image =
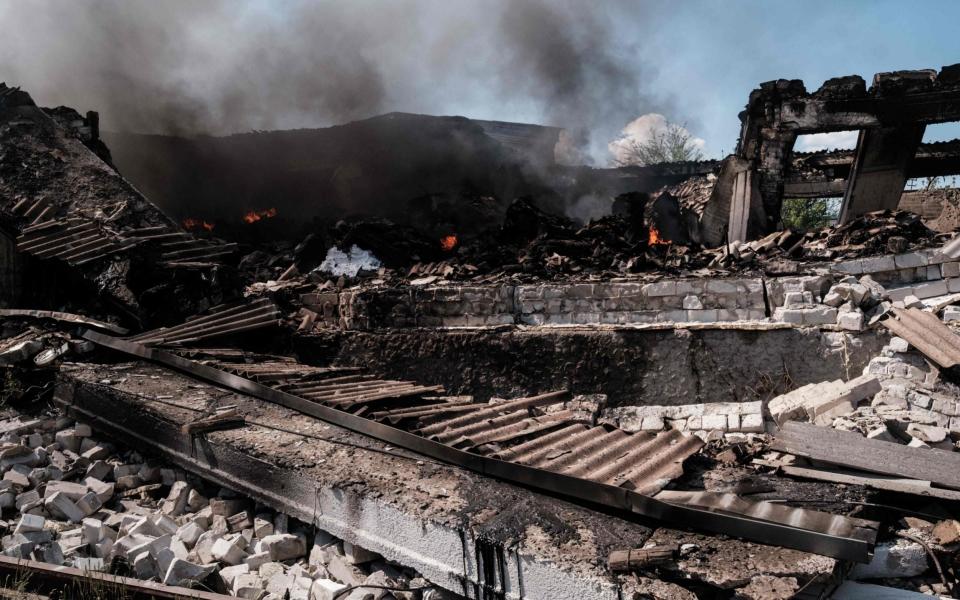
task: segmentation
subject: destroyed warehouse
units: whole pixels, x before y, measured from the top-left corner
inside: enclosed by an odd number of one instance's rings
[[[908,191],[908,180],[960,174],[960,141],[923,143],[927,125],[960,120],[960,64],[942,68],[830,79],[813,92],[797,79],[764,82],[748,97],[736,152],[723,159],[609,168],[565,165],[554,158],[566,132],[553,127],[397,112],[325,129],[188,137],[100,132],[98,113],[39,107],[25,90],[0,84],[0,572],[35,594],[108,587],[135,598],[367,599],[882,598],[960,597],[960,237],[960,192],[951,187]],[[802,230],[783,223],[784,202],[838,198],[836,223]],[[798,135],[859,130],[856,149],[795,153]],[[578,214],[587,199],[603,216]]]

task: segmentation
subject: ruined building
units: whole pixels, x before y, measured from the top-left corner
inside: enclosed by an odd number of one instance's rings
[[[960,567],[960,243],[955,238],[956,190],[905,195],[905,179],[957,172],[957,142],[921,144],[924,125],[958,118],[956,67],[876,76],[870,90],[858,76],[831,80],[811,95],[796,80],[766,83],[750,95],[737,154],[722,160],[604,170],[558,164],[552,153],[561,134],[556,128],[395,113],[330,129],[195,139],[99,133],[97,114],[38,107],[24,91],[0,85],[0,573],[31,572],[26,589],[53,597],[68,586],[110,585],[142,598],[475,599],[913,598],[954,595]],[[783,198],[844,196],[840,223],[808,232],[779,227]],[[791,152],[798,133],[861,129],[857,150],[804,154]],[[605,201],[608,215],[577,220],[574,208]]]

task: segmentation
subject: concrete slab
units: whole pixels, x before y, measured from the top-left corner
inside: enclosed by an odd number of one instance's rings
[[[636,582],[620,582],[605,569],[606,556],[612,547],[641,547],[651,532],[647,527],[433,462],[271,404],[202,385],[178,373],[151,365],[128,365],[67,368],[61,373],[56,395],[81,419],[120,440],[163,455],[187,469],[327,531],[347,541],[419,571],[432,582],[472,599],[500,591],[508,598],[544,598],[571,597],[613,600],[638,590]],[[251,421],[310,434],[311,438],[257,426],[212,433],[193,441],[180,432],[180,425],[196,417],[194,412],[147,400],[158,396],[171,397],[163,400],[199,410],[220,399],[235,405]],[[149,430],[149,438],[137,435]]]

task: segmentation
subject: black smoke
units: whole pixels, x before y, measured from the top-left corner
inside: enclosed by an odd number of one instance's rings
[[[635,24],[640,6],[634,2],[602,3],[593,8],[576,0],[493,0],[468,3],[424,0],[325,2],[293,0],[285,2],[241,2],[233,0],[33,0],[29,2],[0,1],[5,40],[0,50],[0,79],[25,88],[42,105],[66,104],[82,110],[99,110],[104,129],[181,135],[222,134],[254,130],[321,127],[396,110],[437,114],[464,113],[479,118],[534,120],[568,128],[577,147],[599,161],[605,161],[605,144],[633,117],[660,108],[642,84],[649,70],[640,58],[642,31],[618,32],[615,25],[628,17]]]

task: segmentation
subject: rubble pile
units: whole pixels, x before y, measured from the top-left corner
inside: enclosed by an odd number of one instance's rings
[[[97,439],[88,426],[51,413],[35,418],[16,416],[0,420],[0,500],[3,555],[94,571],[106,571],[175,586],[200,586],[256,600],[353,598],[415,598],[429,584],[412,572],[389,563],[379,556],[253,502],[153,459]]]
[[[944,236],[924,225],[919,215],[904,211],[880,211],[866,214],[841,225],[833,225],[805,232],[788,229],[772,233],[760,239],[748,242],[735,242],[712,251],[717,256],[710,263],[712,267],[734,268],[754,263],[771,263],[763,267],[766,272],[781,274],[797,271],[798,265],[782,264],[786,261],[826,261],[884,254],[898,254],[931,247],[944,243]]]

